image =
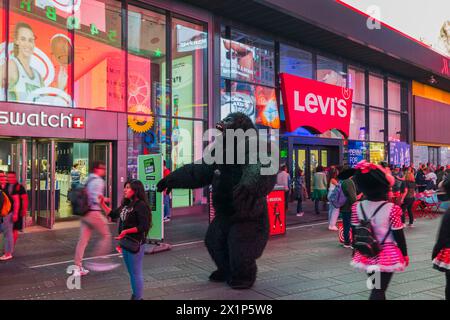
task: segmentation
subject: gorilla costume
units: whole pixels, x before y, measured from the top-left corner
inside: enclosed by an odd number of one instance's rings
[[[264,167],[259,160],[256,164],[250,164],[248,147],[246,150],[245,164],[225,164],[226,154],[223,146],[223,164],[214,163],[188,164],[174,171],[158,183],[158,191],[175,188],[189,188],[193,189],[212,185],[212,192],[213,204],[216,214],[206,233],[205,244],[218,269],[209,276],[210,281],[227,282],[229,286],[235,289],[246,289],[251,287],[256,279],[257,270],[256,259],[262,255],[269,237],[269,226],[266,197],[273,188],[276,182],[276,175],[261,175],[261,168]],[[256,129],[249,117],[242,113],[231,113],[224,120],[217,123],[216,128],[222,132],[225,147],[225,129]],[[235,143],[234,154],[236,158],[236,147]]]

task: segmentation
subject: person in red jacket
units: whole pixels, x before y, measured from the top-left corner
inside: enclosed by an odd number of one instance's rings
[[[164,222],[169,222],[170,220],[171,213],[170,210],[170,191],[169,193],[166,189],[163,193],[164,205]],[[166,162],[164,159],[163,165],[164,163],[163,174],[164,178],[168,176],[171,172],[166,166]]]

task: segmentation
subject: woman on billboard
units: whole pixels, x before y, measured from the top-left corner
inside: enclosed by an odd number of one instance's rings
[[[30,98],[30,93],[35,90],[44,87],[43,79],[37,70],[33,68],[30,64],[33,54],[35,46],[35,35],[31,27],[27,23],[18,22],[15,28],[14,35],[14,42],[13,55],[9,57],[8,72],[8,100],[12,101],[29,102],[33,102]]]

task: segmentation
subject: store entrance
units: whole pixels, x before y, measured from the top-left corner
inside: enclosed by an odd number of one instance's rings
[[[293,165],[292,176],[295,176],[296,174],[297,167],[303,171],[305,177],[306,187],[310,195],[311,190],[313,174],[316,172],[316,168],[320,165],[325,168],[334,165],[339,165],[339,147],[319,146],[294,145],[292,160]]]
[[[112,142],[96,142],[50,139],[0,139],[0,171],[16,171],[19,182],[25,186],[29,197],[29,205],[26,226],[37,225],[47,228],[52,228],[55,222],[74,219],[68,198],[71,189],[72,179],[71,171],[78,171],[72,176],[80,176],[80,182],[84,183],[87,179],[91,167],[94,161],[103,161],[106,165],[107,171],[105,179],[106,188],[105,193],[107,197],[111,197],[112,189]]]

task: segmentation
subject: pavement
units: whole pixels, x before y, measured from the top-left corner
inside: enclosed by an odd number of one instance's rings
[[[326,222],[315,221],[305,224],[290,224],[285,235],[271,238],[263,255],[258,261],[258,277],[254,287],[248,290],[233,290],[224,284],[208,282],[208,275],[216,269],[203,244],[204,227],[194,227],[194,217],[190,219],[187,241],[173,242],[172,250],[144,256],[144,299],[167,300],[195,300],[199,299],[232,300],[367,300],[369,296],[365,274],[355,270],[350,266],[351,250],[342,248],[337,241],[337,233],[328,230]],[[20,235],[14,259],[0,264],[0,299],[39,300],[68,300],[72,299],[95,300],[129,300],[131,293],[128,274],[119,255],[112,252],[111,261],[121,263],[119,268],[106,272],[92,272],[81,278],[81,289],[68,289],[66,268],[71,265],[78,235],[78,228],[72,227],[39,232],[27,232]],[[445,275],[432,268],[430,256],[441,217],[437,219],[418,219],[416,228],[406,228],[406,235],[411,263],[405,272],[395,274],[387,293],[387,298],[397,300],[437,300],[444,299]],[[90,257],[96,237],[94,235],[84,257]],[[115,233],[115,225],[111,224],[111,229]],[[178,222],[175,217],[169,224]],[[312,220],[319,218],[310,214]],[[326,214],[321,213],[322,221]]]

